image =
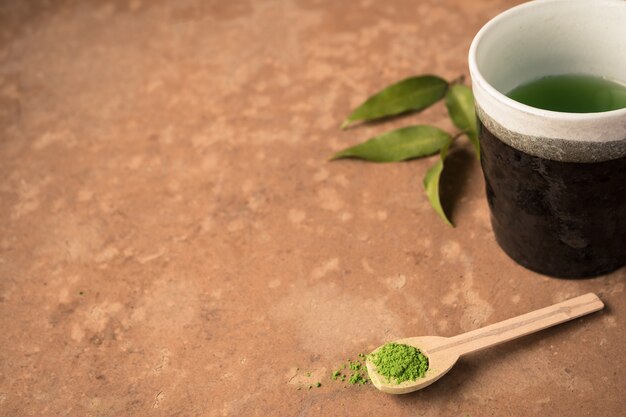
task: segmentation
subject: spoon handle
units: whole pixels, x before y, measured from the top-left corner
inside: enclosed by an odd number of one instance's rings
[[[592,292],[587,294],[509,319],[450,338],[441,349],[456,353],[460,355],[476,351],[520,337],[582,316],[605,308],[603,302]]]

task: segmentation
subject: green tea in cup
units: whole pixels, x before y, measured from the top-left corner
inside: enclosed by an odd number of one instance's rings
[[[540,109],[560,112],[583,113],[604,112],[626,108],[626,86],[618,82],[606,79],[598,76],[578,74],[564,74],[562,75],[551,75],[542,77],[523,84],[508,92],[507,96],[520,103]]]

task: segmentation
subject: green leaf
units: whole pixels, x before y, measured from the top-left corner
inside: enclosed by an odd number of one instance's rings
[[[450,86],[446,94],[445,101],[450,116],[455,126],[460,129],[466,134],[473,145],[478,158],[480,159],[480,147],[478,139],[478,134],[473,94],[470,88],[459,84],[455,84]]]
[[[437,152],[452,141],[451,136],[446,132],[436,127],[423,125],[406,127],[376,136],[362,143],[352,147],[347,148],[335,154],[331,159],[348,158],[357,158],[375,162],[394,162],[431,155]]]
[[[449,145],[445,145],[440,152],[440,158],[435,165],[432,166],[427,172],[424,178],[423,183],[430,203],[440,217],[449,225],[455,227],[448,218],[444,211],[440,201],[439,186],[440,178],[444,168],[444,162],[448,149]]]
[[[351,113],[341,126],[342,130],[355,121],[369,121],[385,117],[392,116],[411,111],[415,111],[425,109],[444,97],[448,84],[445,80],[439,77],[430,75],[425,75],[405,79],[386,88],[369,98]]]

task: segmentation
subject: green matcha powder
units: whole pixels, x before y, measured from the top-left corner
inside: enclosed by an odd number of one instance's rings
[[[394,343],[386,344],[376,352],[371,354],[369,358],[376,367],[378,373],[386,378],[388,382],[394,382],[397,384],[407,381],[414,381],[424,376],[429,366],[427,357],[418,349],[412,346]]]

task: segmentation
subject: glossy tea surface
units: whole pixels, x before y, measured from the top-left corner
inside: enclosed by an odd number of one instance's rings
[[[510,91],[507,96],[521,103],[540,109],[562,112],[579,113],[603,112],[626,108],[626,86],[619,83],[595,76],[573,74],[575,75],[553,75],[540,78],[521,85]]]

